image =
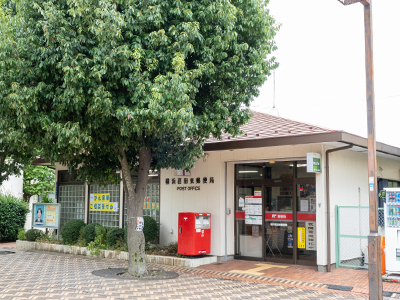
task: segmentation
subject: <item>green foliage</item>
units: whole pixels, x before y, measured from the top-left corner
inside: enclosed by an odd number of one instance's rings
[[[107,239],[106,237],[108,247],[114,247],[118,240],[124,240],[124,229],[120,228],[111,228],[113,229],[109,229],[107,233]]]
[[[18,234],[17,239],[20,240],[25,240],[25,229],[22,229],[18,231]]]
[[[2,194],[0,191],[0,242],[13,241],[17,239],[18,235],[18,231],[24,227],[26,219],[26,216],[29,211],[28,205],[21,199],[13,196],[9,194]]]
[[[47,191],[53,191],[55,187],[55,170],[51,168],[45,166],[35,165],[28,165],[24,167],[23,185],[24,197],[27,201],[30,197],[34,195],[38,195],[43,197],[47,197]],[[45,202],[41,201],[44,203],[48,203],[50,202]]]
[[[54,202],[53,199],[49,198],[48,195],[44,195],[41,200],[40,203],[52,203]]]
[[[36,240],[41,238],[44,234],[41,230],[37,229],[29,229],[25,234],[25,239],[28,241],[36,241]]]
[[[100,224],[96,223],[91,223],[84,227],[82,231],[82,236],[86,244],[86,245],[95,240],[96,236],[96,226],[101,226]]]
[[[60,234],[63,244],[71,245],[75,244],[78,240],[80,235],[80,231],[87,225],[81,220],[71,220],[67,222],[66,222],[61,229]]]
[[[157,238],[159,229],[157,222],[151,217],[147,216],[144,216],[144,226],[143,231],[145,238],[146,245],[147,244],[153,243],[156,238]]]
[[[134,0],[69,2],[71,1],[21,0],[16,2],[16,14],[3,13],[0,34],[0,118],[5,121],[0,124],[0,132],[8,132],[10,142],[23,141],[18,148],[42,142],[44,157],[65,162],[71,170],[78,169],[81,178],[98,182],[108,180],[107,170],[120,168],[118,149],[124,149],[131,167],[138,168],[138,154],[141,147],[152,150],[152,168],[177,168],[189,169],[202,154],[204,141],[211,134],[218,139],[223,131],[235,135],[250,116],[248,110],[239,107],[248,105],[277,64],[270,54],[276,48],[274,38],[278,28],[262,0],[239,0],[169,1],[158,0],[144,1]]]
[[[95,228],[95,232],[96,236],[94,241],[92,241],[88,244],[87,249],[90,251],[91,255],[98,255],[101,249],[106,249],[106,244],[107,232],[106,228],[101,225],[96,225]]]
[[[51,229],[48,229],[40,238],[36,240],[37,242],[48,243],[54,244],[58,244],[60,243],[57,239],[57,237],[55,233],[55,230]]]

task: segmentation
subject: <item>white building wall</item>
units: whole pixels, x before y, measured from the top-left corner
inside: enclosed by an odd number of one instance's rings
[[[348,150],[334,152],[330,154],[330,202],[331,206],[330,210],[331,234],[331,253],[332,263],[336,262],[336,238],[335,206],[369,206],[368,158],[367,154]],[[400,161],[396,159],[392,159],[377,157],[377,176],[380,178],[395,180],[400,180]],[[359,248],[349,246],[341,252],[341,259],[345,259],[359,256],[360,252]],[[350,216],[349,224],[355,224],[357,227],[360,222],[364,224],[367,221],[365,216],[355,213]],[[342,232],[346,233],[346,228],[342,228]],[[367,252],[363,244],[362,249]]]
[[[235,220],[234,177],[234,168],[235,164],[254,161],[261,161],[271,159],[305,159],[308,152],[314,152],[323,153],[323,145],[315,145],[296,145],[273,147],[219,151],[213,151],[206,153],[209,155],[205,163],[201,158],[192,170],[189,178],[206,177],[214,177],[215,184],[200,184],[201,191],[183,191],[177,190],[177,185],[171,184],[172,178],[182,178],[186,176],[175,176],[175,171],[171,169],[162,170],[160,185],[161,200],[160,207],[160,244],[165,245],[177,241],[178,217],[178,212],[206,212],[212,214],[211,255],[225,256],[225,162],[227,162],[228,171],[227,184],[227,208],[231,208],[231,214],[227,215],[227,256],[234,255],[234,224]],[[317,242],[318,264],[326,264],[326,214],[324,180],[324,174],[316,174],[317,204]],[[171,183],[166,185],[165,181],[168,177]]]
[[[8,180],[4,181],[2,185],[0,186],[0,190],[4,193],[8,193],[16,197],[21,198],[23,197],[23,175],[22,171],[20,176],[10,176]]]

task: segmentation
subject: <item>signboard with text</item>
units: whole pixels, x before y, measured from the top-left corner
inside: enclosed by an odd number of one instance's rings
[[[34,203],[33,205],[32,214],[33,218],[32,219],[32,227],[57,229],[59,228],[60,218],[60,204],[56,203]]]
[[[317,153],[307,153],[307,172],[314,173],[321,173],[321,154]]]

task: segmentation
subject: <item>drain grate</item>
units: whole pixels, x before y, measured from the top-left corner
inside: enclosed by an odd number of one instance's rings
[[[383,291],[383,296],[386,297],[392,297],[393,293],[391,292]]]
[[[9,251],[0,251],[0,255],[13,254],[15,254],[15,252]]]
[[[354,288],[350,286],[334,285],[328,285],[328,287],[326,288],[336,290],[346,291],[350,291]]]

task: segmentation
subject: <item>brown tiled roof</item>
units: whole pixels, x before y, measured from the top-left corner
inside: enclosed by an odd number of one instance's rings
[[[292,120],[285,118],[272,115],[255,111],[251,111],[253,115],[249,122],[242,126],[241,129],[245,134],[233,137],[229,134],[223,133],[221,137],[223,140],[219,140],[211,136],[205,143],[213,143],[233,141],[261,139],[294,136],[338,132],[342,132],[337,130],[333,130],[313,125]]]

